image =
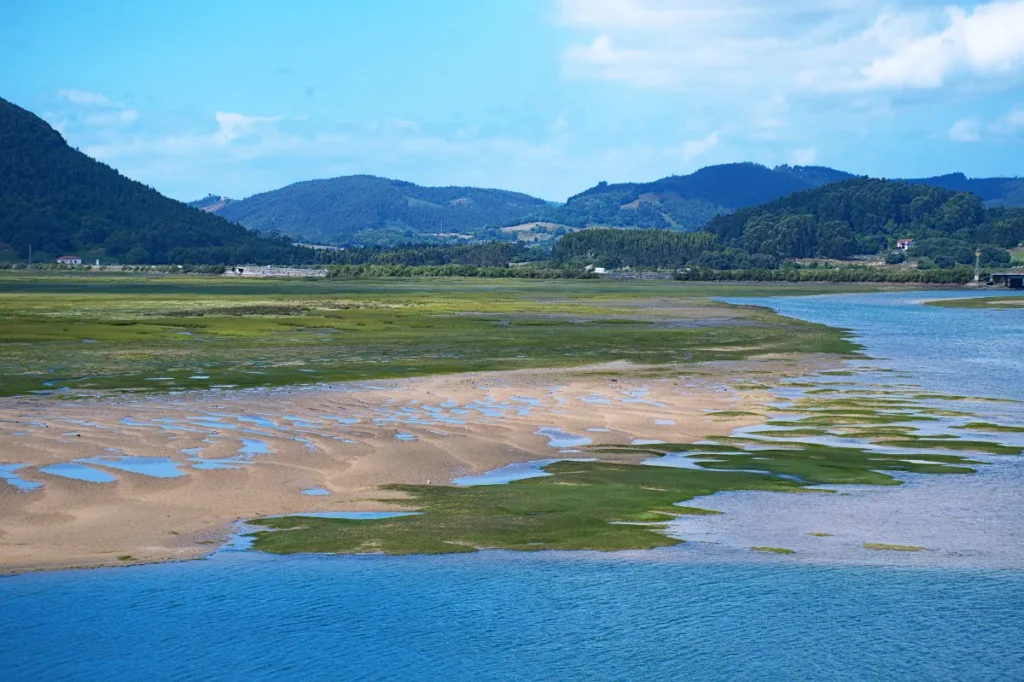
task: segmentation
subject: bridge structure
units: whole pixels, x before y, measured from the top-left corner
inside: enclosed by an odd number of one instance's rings
[[[990,286],[1001,286],[1012,289],[1024,289],[1024,271],[1013,272],[1009,271],[1007,272],[994,272],[989,274],[987,284]]]

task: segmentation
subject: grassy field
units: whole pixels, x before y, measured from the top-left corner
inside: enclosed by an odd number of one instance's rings
[[[855,350],[840,331],[780,317],[769,310],[728,306],[710,297],[862,291],[865,287],[656,282],[455,280],[373,281],[238,280],[210,277],[0,272],[0,396],[61,389],[160,391],[221,386],[273,386],[483,370],[579,365],[614,360],[653,364],[736,358],[772,352],[850,352]]]

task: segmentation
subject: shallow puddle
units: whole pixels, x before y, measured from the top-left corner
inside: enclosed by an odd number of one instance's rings
[[[0,464],[0,479],[2,479],[22,492],[30,492],[42,488],[43,484],[38,482],[28,481],[19,477],[15,472],[28,466],[24,464]]]
[[[536,430],[534,434],[543,436],[548,439],[548,445],[553,448],[561,449],[578,447],[592,444],[592,439],[563,431],[564,430],[554,427],[543,427]]]
[[[72,462],[67,462],[41,467],[39,471],[53,475],[71,479],[94,483],[107,483],[116,482],[117,478],[110,473],[80,464]]]
[[[331,492],[324,488],[309,488],[301,491],[301,494],[309,496],[327,496],[331,494]]]
[[[465,487],[506,484],[514,481],[551,476],[542,467],[561,461],[590,462],[596,460],[590,459],[556,458],[511,464],[480,475],[467,476],[454,479],[453,483],[458,486]]]
[[[177,464],[168,458],[135,456],[123,456],[119,457],[99,457],[77,460],[82,463],[102,465],[109,468],[156,478],[174,478],[181,477],[186,474],[179,470]]]

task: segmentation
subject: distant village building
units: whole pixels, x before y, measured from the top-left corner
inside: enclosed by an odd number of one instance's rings
[[[915,245],[915,240],[911,239],[899,239],[896,246],[897,250],[902,251],[906,251],[911,248]]]
[[[267,266],[255,266],[250,265],[232,267],[225,272],[226,276],[263,278],[282,277],[326,277],[329,272],[325,269],[299,268],[294,268]]]
[[[82,258],[75,256],[61,256],[57,258],[57,263],[61,264],[72,265],[82,265]]]

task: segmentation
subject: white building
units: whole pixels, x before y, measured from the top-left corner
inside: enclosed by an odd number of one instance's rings
[[[57,259],[57,263],[61,264],[72,265],[82,265],[82,258],[75,256],[61,256]]]

